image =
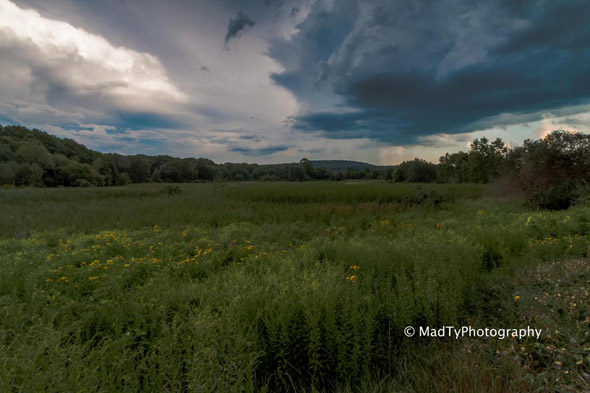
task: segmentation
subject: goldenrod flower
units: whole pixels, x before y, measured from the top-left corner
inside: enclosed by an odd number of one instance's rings
[[[356,281],[357,277],[356,275],[352,275],[347,278],[347,279],[352,282]]]
[[[360,269],[360,266],[356,264],[354,266],[353,264],[350,268],[356,271]]]

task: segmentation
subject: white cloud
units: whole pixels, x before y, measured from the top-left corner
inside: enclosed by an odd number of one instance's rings
[[[67,94],[71,105],[75,106],[76,100],[94,99],[103,107],[116,106],[119,110],[159,111],[187,101],[187,96],[170,81],[165,69],[157,57],[122,47],[115,47],[105,39],[65,22],[45,18],[34,10],[21,8],[7,0],[0,0],[0,50],[3,54],[0,60],[1,80],[0,92],[4,109],[10,106],[12,100],[19,98],[35,104],[49,104],[48,97],[52,94]]]
[[[539,138],[542,138],[554,130],[577,131],[586,133],[590,132],[590,111],[587,112],[558,117],[549,115],[544,116],[543,120],[539,121],[538,124],[534,130],[537,132]]]

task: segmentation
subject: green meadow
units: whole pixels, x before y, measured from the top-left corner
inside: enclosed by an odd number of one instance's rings
[[[104,188],[0,189],[0,392],[332,392],[471,392],[588,391],[590,387],[590,207],[581,205],[557,212],[526,209],[521,200],[499,198],[490,186],[356,182],[154,184]],[[540,339],[445,338],[404,337],[404,327],[447,325],[502,328],[533,327],[543,329]]]

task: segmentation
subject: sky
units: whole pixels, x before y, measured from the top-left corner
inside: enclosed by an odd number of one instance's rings
[[[475,137],[501,138],[510,145],[521,144],[525,138],[538,139],[555,129],[590,131],[590,11],[587,0],[500,0],[475,2],[466,0],[88,0],[0,0],[0,124],[19,124],[75,140],[99,151],[129,154],[167,154],[180,157],[204,157],[219,162],[279,163],[310,159],[346,159],[388,165],[419,157],[434,162],[446,152],[466,151]]]

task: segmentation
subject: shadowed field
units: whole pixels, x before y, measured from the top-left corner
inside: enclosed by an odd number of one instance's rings
[[[250,391],[524,391],[565,388],[582,391],[587,387],[590,362],[588,263],[590,223],[590,207],[578,206],[562,212],[526,211],[520,202],[492,198],[484,186],[309,182],[305,183],[233,183],[177,185],[153,184],[113,188],[0,190],[0,391],[156,391],[217,392]],[[545,329],[540,340],[441,340],[403,337],[405,326],[469,325],[485,327],[519,327],[529,325]]]

